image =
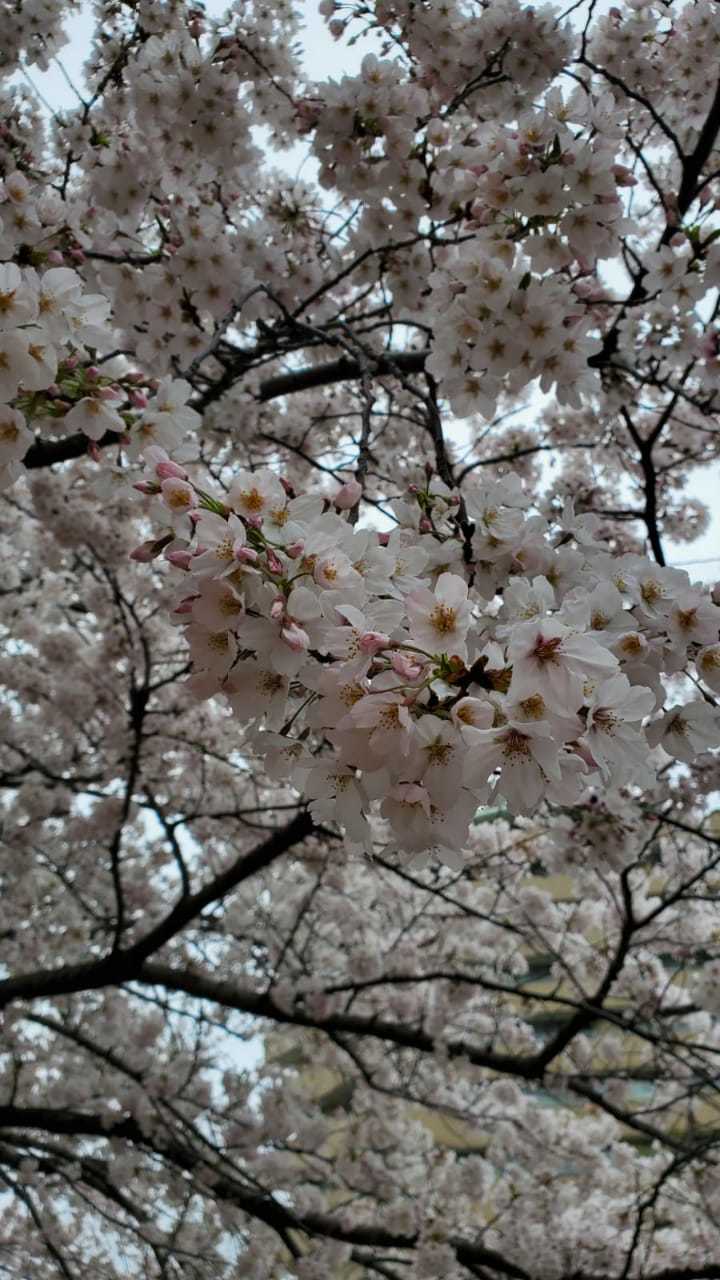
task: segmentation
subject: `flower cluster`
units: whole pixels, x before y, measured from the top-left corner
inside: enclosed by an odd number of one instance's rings
[[[501,253],[490,254],[484,242],[474,242],[448,252],[444,261],[430,277],[432,314],[443,317],[443,326],[437,328],[428,365],[439,382],[454,411],[461,417],[477,413],[492,419],[501,393],[516,393],[536,379],[542,391],[554,390],[557,401],[577,407],[596,390],[597,378],[587,359],[600,349],[600,342],[588,331],[591,321],[566,280],[554,277],[541,280],[530,275],[530,262],[509,242],[504,242]]]
[[[211,496],[161,450],[150,448],[143,492],[156,495],[165,528],[134,554],[140,560],[163,555],[183,576],[174,616],[186,625],[194,669],[192,688],[200,698],[221,694],[248,730],[248,747],[264,758],[269,776],[290,781],[310,799],[316,819],[340,822],[351,844],[372,847],[375,801],[397,847],[417,855],[436,848],[448,859],[463,846],[478,805],[504,802],[512,813],[531,813],[544,798],[558,805],[573,805],[594,786],[608,790],[653,784],[652,746],[686,762],[720,743],[720,714],[698,699],[666,709],[662,674],[679,672],[693,659],[697,677],[711,688],[717,679],[720,608],[681,571],[659,567],[640,556],[610,557],[596,538],[593,518],[577,518],[568,503],[558,527],[530,514],[520,486],[504,480],[471,490],[463,501],[434,476],[394,505],[398,527],[388,534],[357,526],[348,517],[362,493],[353,480],[330,498],[296,495],[271,470],[237,472],[225,496]]]

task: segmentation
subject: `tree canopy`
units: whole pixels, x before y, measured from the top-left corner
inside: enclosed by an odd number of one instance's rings
[[[0,465],[2,747],[0,751],[0,1275],[17,1280],[436,1280],[718,1280],[720,1255],[720,585],[672,561],[711,526],[695,480],[716,473],[720,454],[720,7],[713,1],[528,6],[517,0],[321,0],[338,59],[321,81],[306,74],[304,14],[288,1],[238,0],[220,17],[182,0],[94,0],[84,76],[69,108],[42,100],[20,75],[61,64],[74,0],[3,0],[0,6]]]

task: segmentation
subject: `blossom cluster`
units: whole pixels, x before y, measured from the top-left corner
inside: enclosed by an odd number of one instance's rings
[[[579,802],[594,786],[608,791],[653,785],[653,750],[687,763],[720,744],[720,713],[700,697],[667,707],[663,674],[671,676],[693,661],[697,680],[715,689],[720,668],[720,608],[680,570],[661,567],[638,555],[611,557],[595,536],[595,518],[575,516],[570,502],[554,525],[531,513],[520,485],[504,479],[459,495],[431,476],[393,505],[397,526],[390,534],[360,527],[350,517],[362,495],[353,479],[330,498],[295,494],[272,470],[239,471],[222,497],[197,486],[185,469],[151,446],[142,491],[156,497],[159,533],[133,553],[141,561],[163,555],[183,576],[173,615],[186,627],[194,669],[191,684],[197,697],[223,696],[248,732],[247,747],[264,759],[267,775],[303,790],[317,819],[338,821],[351,843],[371,848],[376,800],[396,846],[415,855],[438,849],[447,859],[463,847],[478,805],[504,803],[511,813],[531,813],[543,799],[561,806]]]

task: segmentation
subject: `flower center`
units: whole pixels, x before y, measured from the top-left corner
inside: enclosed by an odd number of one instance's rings
[[[510,729],[505,736],[503,744],[503,755],[508,759],[526,759],[530,758],[529,740],[526,736],[514,729]]]
[[[532,655],[539,662],[545,664],[558,664],[559,658],[559,653],[562,643],[562,637],[553,637],[545,638],[541,635],[538,635]]]
[[[438,604],[433,611],[430,620],[433,627],[440,635],[448,635],[456,629],[457,610],[445,604]]]

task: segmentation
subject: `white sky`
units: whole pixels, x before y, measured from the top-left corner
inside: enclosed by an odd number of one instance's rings
[[[704,501],[712,514],[708,532],[691,544],[678,544],[664,538],[668,560],[675,564],[684,564],[693,579],[713,580],[720,572],[720,466],[691,472],[687,493]],[[306,73],[312,79],[340,78],[343,74],[356,72],[365,53],[374,46],[364,39],[349,49],[334,42],[317,11],[317,0],[301,0],[305,26],[302,38]],[[88,4],[65,25],[71,42],[61,51],[61,61],[69,79],[82,88],[82,66],[89,53],[93,24]],[[77,101],[59,67],[53,66],[42,74],[36,68],[30,69],[29,78],[49,105],[57,110],[74,105]],[[302,161],[303,153],[300,146],[295,151],[277,155],[276,163],[296,175]],[[227,9],[226,0],[206,0],[205,9],[209,17],[220,17]],[[310,178],[313,171],[304,164],[303,175]]]

